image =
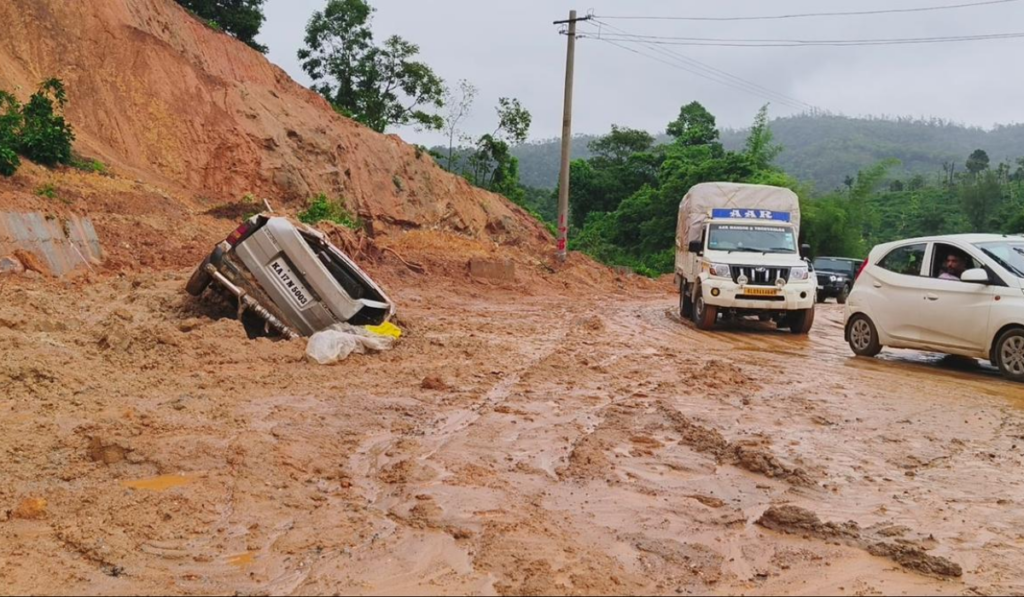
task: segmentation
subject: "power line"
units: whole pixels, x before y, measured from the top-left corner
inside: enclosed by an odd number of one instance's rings
[[[909,38],[850,39],[828,40],[772,39],[744,39],[650,36],[614,34],[610,36],[600,35],[607,40],[658,45],[732,47],[804,47],[827,46],[839,47],[862,46],[926,44],[939,43],[954,43],[972,41],[982,41],[1024,38],[1024,32],[1011,32],[1007,33]]]
[[[948,5],[898,9],[892,9],[861,11],[807,13],[760,16],[734,17],[689,17],[667,16],[595,16],[600,19],[633,20],[666,20],[689,21],[748,21],[827,17],[846,16],[858,16],[905,13],[913,13],[977,7],[1017,2],[1021,0],[985,0],[987,1]]]
[[[777,97],[770,93],[761,92],[744,86],[738,85],[722,78],[717,78],[687,67],[679,63],[664,59],[659,57],[604,38],[593,38],[612,45],[629,52],[652,59],[658,62],[729,87],[768,99],[795,109],[801,109],[814,108],[812,106],[787,100],[781,97]]]
[[[818,107],[798,99],[791,97],[686,56],[678,52],[654,45],[634,41],[628,42],[644,46],[670,60],[670,62],[619,44],[613,44],[634,53],[647,57],[709,80],[758,96],[769,99],[783,105],[802,110],[819,111]],[[597,21],[601,25],[628,35],[629,33],[617,27]]]
[[[649,58],[695,75],[775,102],[798,110],[822,111],[819,107],[786,95],[684,55],[678,52],[637,40],[609,40],[598,32],[599,36],[594,38],[628,51]],[[621,44],[617,41],[643,46],[661,55],[663,59]],[[595,20],[600,25],[628,36],[632,34],[612,25]]]

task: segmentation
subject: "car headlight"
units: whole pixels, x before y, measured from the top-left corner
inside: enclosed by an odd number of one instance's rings
[[[714,263],[710,265],[710,274],[716,277],[731,278],[731,266],[727,264],[714,264]]]
[[[829,279],[830,279],[830,281],[834,283],[835,282],[838,280],[837,276],[833,275],[831,275]]]
[[[798,281],[807,280],[809,275],[809,271],[807,267],[793,267],[790,272],[790,281]]]

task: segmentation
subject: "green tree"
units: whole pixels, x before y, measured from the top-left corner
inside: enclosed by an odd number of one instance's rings
[[[623,127],[613,124],[609,134],[592,141],[588,144],[588,148],[598,157],[611,164],[622,165],[634,154],[648,152],[654,147],[655,138],[645,131]]]
[[[769,104],[764,104],[756,115],[746,141],[746,152],[756,168],[761,169],[769,169],[775,159],[782,152],[782,147],[774,143],[774,137],[768,122],[767,110]]]
[[[645,185],[655,185],[662,154],[654,152],[654,138],[646,132],[612,125],[611,133],[590,142],[589,149],[595,154],[588,160],[574,160],[570,165],[570,191],[571,221],[574,227],[582,228],[591,212],[613,212],[623,200],[639,190]]]
[[[66,92],[62,81],[54,78],[43,82],[39,90],[33,94],[22,110],[23,121],[18,137],[19,150],[22,155],[37,163],[48,166],[71,163],[71,150],[74,135],[71,125],[66,122],[63,116],[63,111],[67,101]]]
[[[314,82],[313,89],[323,95],[339,112],[360,122],[379,132],[384,132],[388,126],[413,124],[427,129],[441,130],[445,120],[439,115],[424,111],[425,107],[444,108],[444,82],[425,63],[414,60],[420,47],[397,36],[390,36],[381,47],[375,46],[369,24],[373,10],[365,0],[329,0],[325,9],[314,13],[306,27],[305,47],[297,52],[303,68]]]
[[[177,0],[178,3],[200,17],[207,20],[251,47],[262,53],[266,53],[268,48],[256,42],[255,38],[258,34],[265,20],[263,5],[267,0]]]
[[[518,160],[511,154],[510,145],[522,143],[527,138],[529,129],[532,123],[532,115],[521,104],[518,99],[502,97],[496,109],[498,124],[494,132],[483,135],[478,139],[475,150],[468,159],[471,171],[467,176],[476,186],[500,193],[511,199],[516,200],[511,194],[518,196]]]
[[[18,139],[23,121],[21,104],[8,92],[0,91],[0,175],[9,177],[13,175],[21,164],[18,155],[19,143]]]
[[[514,98],[500,97],[497,110],[499,124],[496,133],[500,133],[504,139],[512,144],[520,144],[526,141],[532,122],[532,116],[529,111],[523,108],[519,100]]]
[[[960,190],[960,199],[963,211],[971,225],[974,232],[987,232],[999,229],[994,224],[993,219],[999,210],[1003,202],[1002,191],[996,172],[988,171],[974,180],[963,184]]]
[[[990,159],[987,153],[981,149],[975,149],[968,158],[966,163],[966,167],[969,173],[975,176],[984,170],[989,169]]]
[[[708,146],[714,148],[716,153],[721,153],[721,145],[718,141],[720,134],[717,128],[715,117],[698,102],[694,101],[682,107],[676,120],[669,123],[666,129],[667,134],[675,138],[676,143],[685,146]]]

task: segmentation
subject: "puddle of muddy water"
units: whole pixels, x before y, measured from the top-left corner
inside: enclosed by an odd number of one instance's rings
[[[188,485],[194,481],[194,477],[176,474],[172,474],[130,481],[121,481],[122,486],[130,489],[156,491],[159,492],[168,490],[174,488]]]
[[[251,565],[255,562],[255,552],[246,552],[228,558],[227,562],[229,565],[241,568]]]

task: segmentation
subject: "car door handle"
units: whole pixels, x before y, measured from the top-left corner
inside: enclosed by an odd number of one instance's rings
[[[883,285],[880,282],[876,281],[872,283],[875,288],[882,288]]]
[[[934,294],[929,293],[929,294],[924,295],[926,299],[932,301],[937,301],[939,298],[939,296]]]

